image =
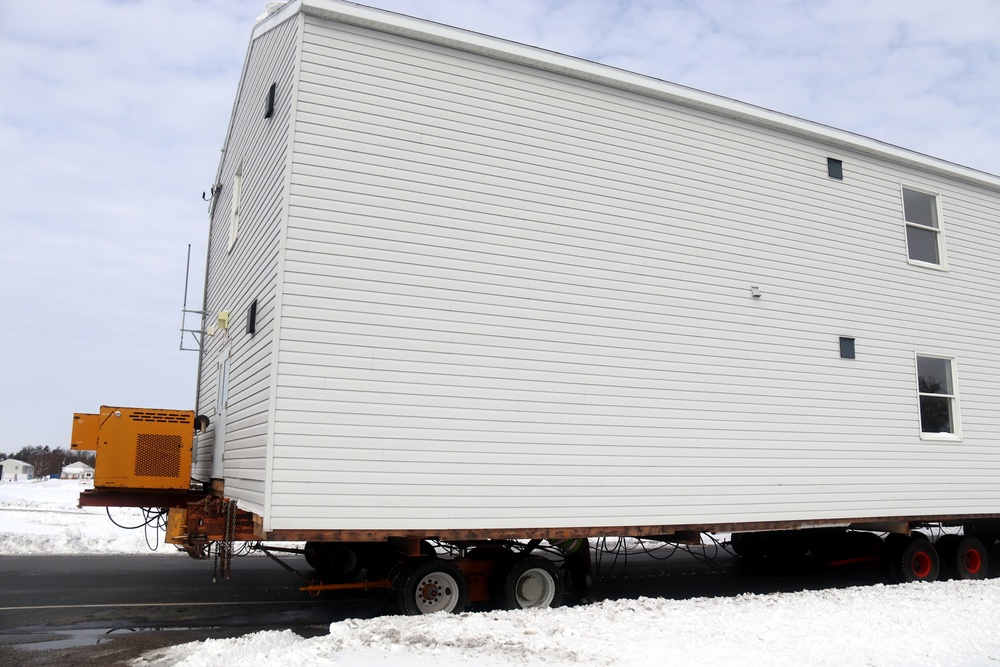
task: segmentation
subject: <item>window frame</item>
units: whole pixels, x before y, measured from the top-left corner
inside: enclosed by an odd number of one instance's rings
[[[231,351],[228,347],[217,357],[217,363],[216,414],[221,414],[224,410],[228,408],[228,403],[231,375]]]
[[[276,89],[277,83],[273,82],[269,87],[266,97],[264,119],[270,119],[274,116],[276,101]]]
[[[231,252],[238,238],[239,220],[241,215],[243,182],[243,162],[241,161],[233,176],[232,184],[231,203],[229,226],[229,232],[227,254]]]
[[[953,356],[932,353],[914,352],[914,361],[915,383],[917,403],[917,422],[921,440],[952,441],[963,441],[957,358]],[[952,429],[951,433],[931,432],[924,432],[922,428],[922,416],[920,408],[920,398],[924,396],[935,396],[949,398],[949,403]],[[951,394],[929,393],[920,391],[920,381],[919,360],[922,358],[945,360],[949,362],[949,368],[951,383]]]
[[[941,204],[941,193],[927,188],[901,183],[899,192],[902,215],[904,226],[904,244],[908,263],[920,267],[944,271],[948,271],[945,237]],[[934,201],[934,208],[933,213],[938,227],[931,227],[907,220],[906,211],[905,194],[907,190],[932,197]],[[913,259],[910,255],[909,232],[910,227],[935,233],[936,246],[938,258],[938,263],[933,263],[917,259]]]

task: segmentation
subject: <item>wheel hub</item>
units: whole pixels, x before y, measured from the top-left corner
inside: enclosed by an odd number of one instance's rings
[[[520,597],[529,602],[538,600],[541,596],[543,592],[543,587],[540,581],[533,577],[525,577],[520,581],[519,592]]]
[[[976,549],[970,549],[966,551],[965,558],[965,565],[968,572],[972,574],[977,574],[980,570],[982,566],[982,559],[979,553]]]
[[[541,569],[533,568],[523,573],[516,583],[515,592],[520,608],[548,607],[554,596],[554,585],[548,573]]]
[[[927,577],[930,575],[932,568],[932,562],[930,558],[927,554],[921,552],[914,555],[912,563],[914,573],[917,577],[922,579]]]
[[[437,578],[428,578],[421,581],[417,587],[416,592],[417,601],[422,606],[430,610],[435,610],[446,607],[454,592],[452,587],[447,582]]]

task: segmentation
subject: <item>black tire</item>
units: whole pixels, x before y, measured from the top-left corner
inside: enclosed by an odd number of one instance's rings
[[[886,567],[887,578],[890,583],[899,583],[902,579],[901,563],[902,556],[902,552],[910,540],[910,535],[895,533],[889,533],[884,540],[882,554],[884,563]]]
[[[904,536],[887,538],[885,556],[889,571],[891,581],[898,583],[907,583],[916,581],[929,582],[936,581],[940,573],[940,559],[937,551],[932,543],[923,534],[915,533],[908,537]]]
[[[326,583],[338,583],[354,581],[365,566],[363,550],[357,544],[349,543],[337,543],[307,542],[305,550],[305,557],[308,564],[316,570]]]
[[[976,538],[986,547],[990,547],[1000,539],[1000,523],[992,522],[981,522],[977,523],[970,523],[963,526],[964,536]]]
[[[825,563],[836,559],[842,549],[842,545],[846,539],[847,531],[843,529],[835,529],[822,528],[805,531],[805,541],[808,551],[817,561]]]
[[[388,580],[395,583],[402,572],[408,564],[396,562],[392,562],[387,559],[380,559],[368,567],[368,581]],[[386,611],[396,614],[402,613],[395,601],[393,593],[393,587],[388,588],[369,588],[368,592],[374,600],[380,604]]]
[[[307,564],[315,570],[319,571],[321,568],[321,552],[324,546],[324,543],[316,542],[306,542],[304,550],[304,554]]]
[[[769,533],[761,532],[759,533],[734,533],[731,535],[730,546],[737,556],[750,560],[756,560],[764,558],[768,552]]]
[[[938,552],[941,562],[941,579],[950,579],[955,578],[954,569],[954,560],[957,555],[957,544],[964,538],[960,535],[949,534],[939,537],[935,542],[935,546]]]
[[[772,531],[752,533],[734,533],[731,538],[731,547],[749,568],[786,568],[793,567],[802,563],[809,547],[802,531]]]
[[[881,553],[883,545],[882,541],[878,535],[872,532],[858,531],[851,531],[846,534],[846,540],[845,545],[848,550],[848,557],[870,557],[877,558]]]
[[[942,571],[947,578],[956,579],[985,579],[988,571],[988,555],[985,547],[979,539],[973,537],[953,535],[948,535],[938,540],[937,547],[941,559]]]
[[[504,609],[553,608],[562,605],[565,587],[562,573],[552,562],[545,558],[537,556],[527,556],[514,560],[511,564],[500,567],[494,591],[494,600],[497,606]]]
[[[825,533],[821,542],[814,542],[811,550],[815,558],[822,563],[833,566],[854,565],[860,560],[865,559],[877,560],[883,549],[883,540],[874,533],[862,531],[841,531]]]
[[[453,562],[437,559],[417,560],[405,566],[396,579],[393,588],[393,599],[399,612],[406,615],[416,615],[440,612],[460,613],[465,610],[468,599],[468,585],[465,576]]]

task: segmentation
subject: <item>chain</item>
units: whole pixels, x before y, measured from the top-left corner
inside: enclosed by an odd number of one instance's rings
[[[220,543],[216,542],[214,546],[214,552],[213,577],[212,582],[217,584],[218,578],[218,571],[219,559],[221,547]],[[208,507],[207,503],[205,507]]]
[[[220,501],[224,516],[223,535],[222,540],[215,543],[215,553],[213,569],[213,583],[217,583],[219,576],[227,580],[231,579],[231,562],[234,550],[235,525],[236,521],[236,502],[229,499],[224,499]]]
[[[231,562],[234,549],[234,545],[236,510],[236,502],[232,500],[225,500],[225,512],[224,545],[222,575],[225,579],[229,580],[231,576]]]

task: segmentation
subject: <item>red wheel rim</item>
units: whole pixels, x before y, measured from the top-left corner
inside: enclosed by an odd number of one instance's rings
[[[978,550],[969,548],[965,553],[964,558],[965,567],[968,572],[972,574],[977,574],[982,567],[982,558]]]
[[[931,574],[932,568],[932,561],[929,555],[924,552],[919,552],[913,555],[912,562],[913,573],[917,578],[922,579],[927,577]]]

